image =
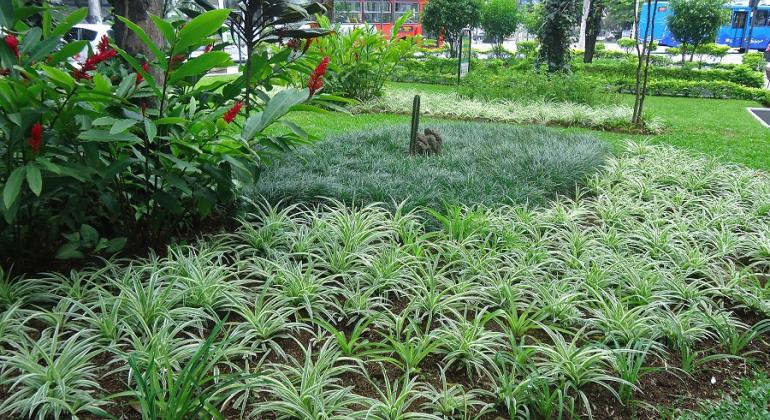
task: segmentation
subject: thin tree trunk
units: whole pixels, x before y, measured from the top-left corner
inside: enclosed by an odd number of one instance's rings
[[[583,0],[583,6],[581,18],[580,32],[578,42],[578,49],[585,51],[587,45],[586,41],[589,13],[592,6],[592,0]]]
[[[88,0],[88,13],[87,22],[94,24],[102,23],[102,17],[101,0]]]
[[[586,28],[584,58],[584,63],[591,63],[594,57],[598,35],[601,29],[601,22],[604,14],[605,6],[604,0],[591,0],[591,3],[586,23]]]

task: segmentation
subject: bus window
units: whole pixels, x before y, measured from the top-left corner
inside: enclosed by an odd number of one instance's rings
[[[382,2],[376,1],[364,1],[364,21],[369,23],[376,24],[383,22],[382,17]]]
[[[747,12],[743,11],[739,12],[735,12],[733,19],[732,28],[737,29],[745,28],[747,16]]]
[[[417,2],[395,2],[395,15],[396,19],[400,18],[406,11],[411,11],[411,16],[405,23],[419,23],[419,6]]]
[[[768,26],[768,16],[770,13],[770,11],[766,10],[761,10],[757,11],[756,16],[754,19],[753,26],[758,27],[764,26]]]
[[[334,11],[336,23],[361,23],[361,3],[358,1],[344,1],[340,2],[335,2],[335,9]]]

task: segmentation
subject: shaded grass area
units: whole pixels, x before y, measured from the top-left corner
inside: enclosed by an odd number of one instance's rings
[[[382,126],[331,137],[312,147],[287,156],[265,170],[254,192],[270,201],[313,202],[319,197],[331,197],[347,202],[378,202],[389,203],[406,201],[407,208],[420,207],[442,208],[444,204],[482,204],[488,206],[519,203],[541,204],[557,193],[567,194],[574,191],[576,183],[600,167],[609,148],[603,142],[585,134],[568,134],[542,127],[525,128],[502,124],[430,121],[421,125],[438,130],[444,136],[444,150],[439,156],[412,156],[408,154],[409,129],[408,125]]]

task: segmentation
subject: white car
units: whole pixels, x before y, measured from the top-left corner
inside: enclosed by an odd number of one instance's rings
[[[112,28],[110,25],[102,24],[94,24],[83,23],[77,24],[65,35],[65,41],[68,42],[82,40],[89,41],[91,51],[96,51],[99,43],[103,36],[112,37]],[[82,63],[88,57],[89,51],[89,46],[86,46],[78,55],[74,57],[75,61]]]

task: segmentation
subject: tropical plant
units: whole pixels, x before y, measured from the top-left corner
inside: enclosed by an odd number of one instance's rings
[[[726,16],[725,1],[721,0],[672,0],[669,5],[670,11],[667,21],[667,27],[680,44],[679,48],[684,62],[685,56],[689,53],[691,62],[700,45],[714,39],[720,26],[725,20]]]
[[[480,1],[476,0],[434,0],[425,5],[421,18],[422,23],[426,31],[435,34],[443,34],[444,38],[449,45],[450,58],[457,57],[459,50],[461,33],[464,29],[477,27],[480,23],[482,6]]]
[[[322,16],[317,19],[321,28],[333,32],[333,34],[319,39],[311,45],[310,52],[330,56],[330,69],[326,81],[327,91],[361,100],[367,100],[382,95],[384,85],[404,59],[410,57],[416,50],[416,40],[412,37],[399,37],[398,33],[411,15],[407,12],[394,22],[388,38],[376,28],[367,24],[346,31],[340,30],[339,24],[333,26],[327,18]]]
[[[514,34],[518,28],[520,19],[518,5],[515,0],[491,0],[484,3],[482,8],[480,24],[484,31],[486,36],[490,37],[497,46],[501,47],[506,38]]]

